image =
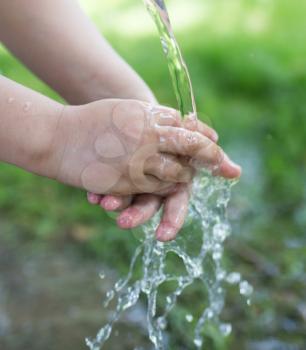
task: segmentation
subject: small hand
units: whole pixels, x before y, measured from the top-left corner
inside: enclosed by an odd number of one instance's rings
[[[127,195],[141,193],[152,193],[164,196],[172,192],[176,187],[176,183],[189,183],[194,175],[194,168],[187,163],[186,158],[191,158],[199,164],[218,169],[226,176],[226,171],[232,167],[219,147],[207,137],[198,132],[190,131],[183,127],[182,122],[177,111],[164,107],[154,106],[133,100],[103,100],[83,106],[73,107],[67,107],[62,116],[58,129],[58,137],[55,141],[57,148],[58,163],[57,180],[96,193],[118,195]]]
[[[107,211],[123,211],[117,220],[119,227],[129,229],[141,225],[150,219],[159,209],[164,202],[164,207],[162,219],[157,231],[157,239],[164,241],[174,239],[176,235],[183,225],[186,214],[187,215],[191,184],[180,184],[176,189],[174,193],[168,195],[165,199],[152,194],[137,195],[134,199],[130,196],[129,197],[103,196],[92,194],[88,194],[88,199],[91,204],[99,204]],[[216,143],[219,137],[215,131],[203,123],[196,120],[191,116],[183,122],[180,121],[177,125],[193,131],[197,130],[205,136],[209,138]],[[224,155],[224,161],[220,163],[219,172],[220,175],[228,178],[234,178],[240,176],[240,168],[229,161],[228,157]]]

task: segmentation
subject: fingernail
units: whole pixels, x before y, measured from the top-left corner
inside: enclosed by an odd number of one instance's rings
[[[197,115],[194,113],[189,113],[186,118],[187,119],[189,120],[187,121],[197,122]]]
[[[218,133],[214,130],[212,128],[211,133],[211,138],[213,142],[217,143],[219,139],[219,137]]]
[[[94,205],[98,204],[100,199],[100,195],[99,195],[92,193],[87,193],[87,197],[88,201],[90,204]]]
[[[185,127],[190,130],[192,131],[196,131],[197,129],[197,125],[198,125],[197,121],[197,117],[195,113],[191,113],[187,115],[185,119]]]
[[[138,223],[142,220],[143,216],[142,212],[138,209],[134,207],[132,207],[127,209],[118,217],[117,222],[120,227],[126,229],[132,228],[138,225]]]
[[[113,211],[119,208],[122,202],[121,201],[121,200],[115,197],[109,196],[105,197],[104,197],[100,203],[101,207],[106,210],[109,211]]]
[[[164,223],[160,225],[157,230],[156,235],[157,240],[164,242],[169,241],[174,239],[176,235],[176,230],[172,225],[165,223]]]
[[[177,119],[176,118],[174,115],[169,113],[170,112],[164,113],[166,112],[161,112],[159,115],[158,121],[158,125],[163,126],[167,126],[171,125],[176,124]]]

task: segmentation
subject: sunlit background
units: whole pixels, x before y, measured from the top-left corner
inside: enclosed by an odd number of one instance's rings
[[[255,293],[251,306],[247,306],[235,287],[227,289],[227,303],[222,319],[233,324],[233,333],[224,340],[214,328],[208,328],[206,349],[213,350],[237,349],[258,350],[306,350],[306,187],[306,42],[306,2],[298,0],[168,0],[168,5],[174,28],[190,69],[200,115],[211,123],[219,132],[221,145],[243,167],[244,175],[235,187],[229,212],[233,225],[233,236],[227,240],[225,262],[229,269],[238,271],[254,285]],[[84,338],[95,333],[108,317],[101,305],[105,292],[116,279],[127,272],[129,259],[138,242],[134,235],[117,229],[113,219],[99,209],[88,205],[82,192],[26,173],[11,166],[0,164],[0,348],[4,350],[48,350],[85,349]],[[168,71],[155,28],[146,12],[141,0],[81,0],[83,8],[122,56],[132,65],[152,88],[161,103],[176,106]],[[140,305],[132,312],[128,313],[105,349],[150,349],[143,326],[144,305]],[[168,332],[171,337],[169,349],[192,349],[190,332],[186,332],[185,314],[190,310],[195,312],[206,303],[196,285],[187,298],[183,297],[171,318]],[[52,97],[59,98],[5,50],[0,46],[0,73]],[[99,280],[98,272],[105,271],[105,280]]]

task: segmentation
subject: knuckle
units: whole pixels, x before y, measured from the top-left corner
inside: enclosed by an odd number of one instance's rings
[[[179,111],[175,110],[173,110],[173,117],[175,121],[176,121],[178,125],[181,125],[183,121],[182,117]]]
[[[181,126],[182,124],[182,119],[180,113],[176,110],[171,108],[160,106],[151,106],[151,108],[149,109],[152,121],[160,125],[160,126],[164,125],[165,126]]]
[[[193,170],[191,168],[185,167],[179,172],[178,176],[178,180],[179,178],[180,182],[187,183],[191,181],[194,175]]]
[[[183,139],[185,140],[185,144],[187,148],[190,152],[195,152],[203,142],[201,138],[202,138],[200,134],[197,132],[184,132],[183,135]]]
[[[173,180],[179,179],[180,173],[182,172],[183,168],[180,164],[174,162],[170,162],[172,163],[168,165],[165,170],[165,176],[169,178],[170,179],[175,179]]]
[[[195,114],[192,113],[187,116],[187,117],[184,121],[184,127],[189,130],[194,131],[200,130],[199,129],[199,122]]]
[[[112,119],[112,124],[115,129],[125,136],[131,138],[135,138],[139,139],[141,137],[145,127],[145,116],[146,118],[145,110],[143,104],[138,101],[130,100],[120,101],[114,105],[111,115]]]
[[[144,167],[146,172],[148,173],[152,173],[157,168],[159,168],[160,161],[160,157],[159,159],[158,155],[152,155],[154,156],[147,157],[147,159],[145,161],[145,165]]]

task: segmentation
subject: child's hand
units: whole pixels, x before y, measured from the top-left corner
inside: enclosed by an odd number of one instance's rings
[[[162,220],[157,230],[157,239],[164,241],[174,239],[176,235],[183,225],[188,210],[191,182],[190,183],[178,185],[175,190],[164,198],[151,194],[147,194],[139,195],[134,198],[131,196],[122,197],[114,196],[106,196],[90,193],[88,195],[88,199],[91,204],[100,204],[102,208],[108,211],[116,211],[121,212],[117,220],[118,224],[121,228],[129,229],[143,224],[151,218],[159,209],[163,203],[163,213]],[[189,130],[196,130],[214,142],[218,142],[218,135],[213,129],[200,121],[195,119],[191,116],[179,124]],[[219,175],[228,178],[234,178],[239,177],[241,173],[241,169],[231,162],[225,154],[224,161],[220,164]]]
[[[105,100],[78,107],[67,107],[59,126],[59,149],[61,160],[56,178],[65,183],[86,189],[88,191],[101,194],[108,194],[123,195],[139,193],[158,193],[163,194],[172,190],[175,183],[188,183],[192,178],[194,171],[180,156],[194,157],[197,162],[209,166],[219,168],[223,175],[237,171],[226,159],[218,146],[206,137],[197,132],[192,132],[182,128],[181,122],[177,112],[171,109],[163,107],[153,107],[142,102],[130,100]]]
[[[96,194],[90,193],[88,197],[89,201],[94,204],[100,204],[105,209],[111,211],[122,211],[117,220],[119,227],[129,229],[141,225],[152,217],[162,204],[164,204],[164,211],[162,220],[157,231],[157,239],[164,241],[173,239],[182,226],[188,209],[191,182],[178,184],[172,193],[168,193],[165,199],[154,194],[142,194],[135,197],[129,196],[124,197],[112,196],[103,196]],[[162,112],[169,112],[174,115],[171,123],[175,129],[179,129],[183,127],[190,130],[196,130],[202,135],[201,142],[207,142],[209,146],[206,146],[206,152],[210,151],[215,152],[216,158],[210,163],[207,158],[195,153],[195,158],[199,161],[206,163],[205,165],[214,164],[216,174],[230,178],[234,178],[240,176],[240,168],[233,164],[215,143],[218,137],[215,131],[206,125],[199,121],[195,122],[192,118],[188,119],[183,123],[176,112],[170,109],[162,108]],[[154,116],[151,112],[150,118],[156,118],[156,112]],[[170,123],[164,120],[164,124]],[[186,134],[193,135],[191,132]]]

